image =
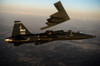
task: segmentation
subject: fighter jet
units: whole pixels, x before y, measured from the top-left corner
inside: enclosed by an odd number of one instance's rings
[[[43,30],[54,26],[64,22],[70,20],[70,18],[64,8],[60,1],[59,1],[53,5],[57,8],[58,12],[57,12],[52,15],[51,15],[49,19],[46,20],[49,22],[45,23],[48,25],[46,26],[41,28],[41,30]]]
[[[22,21],[15,21],[14,24],[13,33],[12,31],[12,36],[5,39],[5,42],[8,43],[12,43],[15,45],[13,46],[18,46],[23,44],[26,43],[35,43],[35,45],[43,44],[48,42],[60,40],[78,40],[87,39],[94,38],[97,36],[86,34],[84,34],[79,32],[75,32],[71,30],[66,31],[60,30],[56,31],[48,30],[43,33],[35,34],[33,34],[30,32],[28,30],[21,22]]]

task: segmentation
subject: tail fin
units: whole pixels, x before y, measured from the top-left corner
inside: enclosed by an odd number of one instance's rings
[[[20,35],[24,35],[31,34],[23,24],[19,21],[15,21],[14,24],[12,35],[13,36]]]

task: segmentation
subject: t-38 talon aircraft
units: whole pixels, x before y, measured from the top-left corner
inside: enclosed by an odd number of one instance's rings
[[[35,43],[35,45],[46,43],[51,41],[62,40],[75,40],[86,39],[95,38],[96,36],[85,34],[79,32],[75,32],[71,30],[66,31],[66,32],[62,30],[55,31],[49,30],[48,30],[44,33],[34,34],[30,33],[24,25],[19,21],[15,21],[14,28],[13,29],[12,36],[5,39],[5,42],[10,43],[14,43],[14,46],[18,46],[24,43]]]
[[[35,34],[30,33],[26,27],[19,21],[15,21],[14,24],[13,33],[12,31],[12,36],[5,39],[5,42],[9,43],[13,43],[15,45],[13,46],[18,46],[25,43],[35,43],[35,45],[37,45],[53,41],[60,40],[76,40],[87,39],[93,38],[97,37],[92,35],[86,34],[82,34],[84,33],[77,32],[70,30],[66,31],[60,30],[56,31],[48,30],[47,31],[43,33]],[[58,24],[68,20],[70,19],[64,9],[63,6],[62,6],[60,1],[54,4],[58,10],[58,12],[53,15],[49,16],[52,18],[49,18],[47,24],[48,26],[41,28],[42,30],[47,28]]]

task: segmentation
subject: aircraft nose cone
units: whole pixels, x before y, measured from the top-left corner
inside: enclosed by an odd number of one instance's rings
[[[95,38],[97,36],[92,35],[88,35],[87,38]]]
[[[91,38],[95,38],[97,36],[91,35],[90,39]]]
[[[94,39],[96,36],[93,36]]]

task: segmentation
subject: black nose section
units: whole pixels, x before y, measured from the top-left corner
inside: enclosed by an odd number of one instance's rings
[[[96,36],[92,35],[86,35],[86,37],[87,39],[92,38],[96,38]]]
[[[93,36],[93,38],[96,38],[96,36]]]
[[[91,34],[90,38],[96,38],[96,36],[92,35]]]

